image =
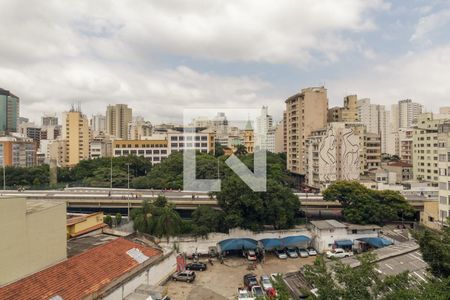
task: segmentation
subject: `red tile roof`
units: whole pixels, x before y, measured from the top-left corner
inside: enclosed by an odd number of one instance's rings
[[[90,295],[99,293],[104,288],[128,272],[141,265],[126,253],[130,249],[135,248],[139,249],[143,254],[149,257],[159,256],[161,251],[152,247],[144,246],[122,238],[119,238],[106,244],[91,249],[48,268],[6,286],[0,288],[0,299],[29,300],[48,299],[54,296],[58,295],[65,300],[76,299],[81,299]]]

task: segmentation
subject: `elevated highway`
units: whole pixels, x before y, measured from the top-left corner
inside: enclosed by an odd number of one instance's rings
[[[140,207],[143,200],[146,199],[151,202],[159,195],[165,195],[169,202],[174,204],[177,210],[187,211],[195,209],[200,206],[210,206],[214,208],[218,208],[218,204],[216,199],[203,192],[150,190],[118,189],[90,188],[68,188],[63,190],[30,190],[21,192],[9,190],[1,193],[2,196],[6,196],[23,197],[29,200],[49,200],[66,202],[69,211],[97,211],[101,210],[125,212],[132,208]],[[301,208],[309,215],[323,214],[325,216],[338,216],[341,212],[341,206],[339,202],[324,201],[322,195],[318,194],[295,193],[301,203]],[[410,204],[418,211],[423,211],[424,203],[425,198],[417,198],[415,199],[408,199]]]

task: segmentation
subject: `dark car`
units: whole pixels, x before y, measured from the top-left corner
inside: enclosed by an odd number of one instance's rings
[[[249,289],[251,289],[251,287],[259,285],[258,284],[258,283],[256,275],[252,274],[247,274],[243,276],[244,285]]]
[[[186,270],[203,271],[207,269],[207,265],[204,263],[200,262],[196,262],[194,263],[190,263],[186,265]]]
[[[194,271],[182,271],[182,272],[178,272],[172,275],[172,279],[175,281],[180,281],[189,282],[187,283],[194,281],[196,276]]]

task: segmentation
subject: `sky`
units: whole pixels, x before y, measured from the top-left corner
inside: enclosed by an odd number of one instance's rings
[[[158,0],[97,1],[79,0],[57,1],[0,0],[0,87],[9,90],[21,98],[21,115],[37,122],[45,111],[59,113],[69,110],[72,104],[79,105],[87,116],[105,112],[107,104],[124,103],[133,108],[133,115],[142,116],[153,123],[182,121],[183,109],[257,108],[267,104],[275,120],[281,119],[285,99],[306,87],[323,85],[327,88],[330,107],[342,104],[344,95],[357,94],[359,98],[371,98],[373,103],[388,105],[407,98],[424,104],[428,111],[437,111],[440,106],[450,106],[450,1],[418,0],[399,1],[377,0],[292,0],[268,1],[264,0],[190,1]]]

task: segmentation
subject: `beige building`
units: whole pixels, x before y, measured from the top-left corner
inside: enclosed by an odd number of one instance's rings
[[[364,137],[363,159],[364,163],[363,165],[364,169],[364,174],[371,170],[379,168],[381,164],[381,149],[382,145],[381,138],[379,134],[365,132]]]
[[[437,201],[430,200],[428,201],[424,201],[424,207],[423,211],[420,212],[420,221],[421,223],[429,228],[437,230],[441,229],[441,226],[442,222],[440,222],[441,218],[439,214],[439,202]]]
[[[413,140],[413,171],[414,179],[431,182],[435,186],[437,186],[439,181],[438,156],[438,125],[443,123],[446,120],[437,118],[431,113],[425,113],[418,116],[414,125]]]
[[[89,122],[86,116],[81,113],[81,111],[77,111],[72,109],[72,110],[63,114],[63,121],[62,140],[64,140],[66,144],[65,147],[65,158],[64,165],[69,166],[73,166],[79,163],[80,160],[87,159],[89,158],[90,142],[90,131]]]
[[[286,105],[286,131],[287,153],[287,169],[294,174],[302,175],[306,175],[304,162],[305,158],[305,141],[312,131],[326,127],[327,121],[328,104],[327,91],[324,87],[312,87],[303,89],[301,92],[290,97],[285,101]]]
[[[154,164],[160,163],[163,160],[168,157],[169,153],[169,148],[167,138],[162,139],[154,140],[117,140],[113,141],[113,156],[116,157],[132,155],[141,156],[149,160]]]
[[[396,152],[400,159],[400,160],[411,164],[412,162],[413,140],[413,136],[414,130],[411,128],[400,128],[398,131],[398,139],[396,142],[398,146],[397,147]]]
[[[274,140],[274,152],[277,153],[285,153],[286,151],[285,135],[284,130],[284,120],[283,120],[277,124],[275,129]]]
[[[139,140],[143,139],[143,137],[152,135],[152,125],[149,121],[145,121],[142,117],[137,117],[135,121],[130,122],[128,125],[128,134],[127,138],[131,140]]]
[[[360,139],[355,133],[354,128],[342,122],[329,123],[327,127],[323,129],[314,131],[311,134],[305,141],[306,149],[305,153],[306,155],[305,163],[306,171],[306,185],[322,190],[328,187],[329,185],[338,180],[358,180],[360,173]]]
[[[126,140],[128,137],[128,125],[132,120],[132,109],[125,104],[117,104],[115,105],[108,105],[106,113],[106,132],[110,135],[114,136],[117,138]]]
[[[36,272],[56,263],[66,259],[66,208],[64,203],[59,203],[48,201],[27,201],[21,198],[0,198],[0,235],[2,239],[0,246],[0,286],[17,280],[28,275]]]
[[[254,151],[254,131],[253,129],[250,121],[247,121],[245,128],[241,132],[241,134],[244,147],[245,146],[247,153],[253,153]]]
[[[444,123],[439,125],[438,126],[438,157],[439,179],[439,221],[445,221],[450,215],[450,119]]]
[[[446,106],[448,107],[440,107],[439,112],[441,114],[450,114],[450,106]]]
[[[328,110],[328,122],[357,122],[358,120],[357,95],[351,95],[344,97],[344,107],[335,107]]]

